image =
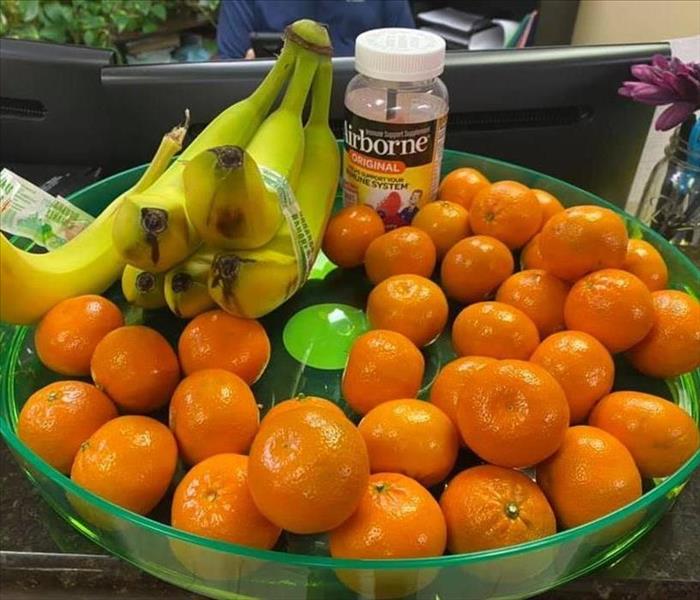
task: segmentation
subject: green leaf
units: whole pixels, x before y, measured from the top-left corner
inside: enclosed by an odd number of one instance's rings
[[[148,14],[151,8],[151,4],[150,0],[134,0],[133,4],[136,11],[144,16]]]
[[[19,5],[22,16],[25,22],[34,20],[38,16],[39,12],[39,0],[25,0],[19,4]]]
[[[167,12],[166,7],[162,4],[153,4],[151,8],[151,13],[158,17],[161,21],[165,20],[167,16]]]
[[[84,17],[82,22],[84,27],[87,29],[96,29],[103,28],[106,24],[105,17],[98,15],[88,15]]]
[[[77,16],[72,7],[65,5],[61,5],[61,11],[63,20],[67,23],[73,23]]]
[[[58,25],[49,25],[42,28],[39,32],[40,37],[42,39],[58,43],[63,43],[68,42],[65,28]]]
[[[141,31],[142,33],[147,34],[155,32],[158,30],[158,26],[156,23],[152,22],[147,22],[142,26]]]
[[[126,15],[122,14],[119,14],[114,16],[113,20],[116,25],[118,33],[122,32],[126,29],[130,22],[130,18]]]
[[[21,39],[40,39],[39,31],[38,31],[37,27],[32,24],[28,24],[21,27],[16,31],[16,35],[13,37],[17,37]]]
[[[49,21],[56,23],[62,22],[64,19],[64,15],[62,7],[59,3],[54,1],[43,5],[43,9],[44,13]]]
[[[96,43],[96,39],[97,39],[95,31],[91,30],[88,30],[84,32],[84,40],[86,45],[90,46],[94,46]]]

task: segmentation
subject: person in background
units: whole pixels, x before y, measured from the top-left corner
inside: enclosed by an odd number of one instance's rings
[[[384,27],[415,27],[408,0],[222,0],[219,13],[217,37],[220,58],[256,58],[250,43],[250,33],[255,32],[282,32],[287,25],[299,19],[308,18],[319,21],[328,25],[335,56],[353,56],[355,39],[363,31]]]

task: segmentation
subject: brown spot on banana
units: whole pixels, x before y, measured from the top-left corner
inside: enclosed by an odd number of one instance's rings
[[[151,262],[155,265],[159,264],[160,252],[158,239],[158,235],[164,232],[168,226],[168,215],[167,211],[157,208],[141,208],[141,226],[146,235],[144,240],[149,244],[151,251]]]

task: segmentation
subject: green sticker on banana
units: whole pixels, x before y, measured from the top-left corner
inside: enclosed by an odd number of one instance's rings
[[[308,279],[315,257],[315,250],[312,232],[300,208],[293,191],[285,178],[276,172],[263,166],[259,166],[261,171],[265,185],[277,194],[283,214],[289,228],[299,271],[298,288]]]
[[[28,239],[48,250],[53,250],[61,246],[74,237],[89,225],[94,220],[92,216],[60,196],[53,196],[32,183],[5,168],[0,171],[0,230],[12,235],[17,235]]]

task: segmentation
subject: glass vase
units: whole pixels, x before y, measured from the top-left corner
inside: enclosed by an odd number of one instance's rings
[[[687,127],[681,125],[674,131],[666,148],[663,157],[654,167],[649,177],[636,215],[639,220],[653,228],[687,255],[696,264],[700,264],[700,148],[690,148],[688,144]]]

